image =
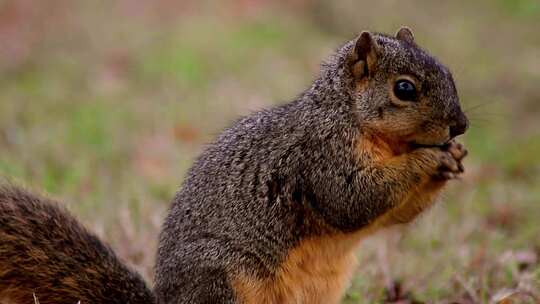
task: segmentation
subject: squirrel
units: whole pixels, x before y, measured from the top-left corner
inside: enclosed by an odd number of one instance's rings
[[[466,132],[469,123],[461,108],[452,74],[443,64],[417,45],[409,28],[401,27],[395,36],[366,31],[342,46],[322,65],[320,75],[309,88],[291,102],[260,111],[239,119],[204,150],[189,171],[170,208],[160,233],[153,291],[149,290],[139,276],[121,263],[112,250],[55,203],[12,186],[5,186],[0,191],[0,303],[28,303],[34,294],[41,304],[56,303],[183,303],[339,303],[355,267],[355,249],[362,238],[383,227],[410,222],[431,205],[449,180],[457,178],[464,170],[462,162],[468,151],[454,138]]]

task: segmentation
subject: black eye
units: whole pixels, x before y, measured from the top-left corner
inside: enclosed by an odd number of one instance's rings
[[[394,93],[397,98],[404,101],[416,101],[417,97],[416,87],[415,86],[411,81],[403,79],[396,81],[394,87]]]

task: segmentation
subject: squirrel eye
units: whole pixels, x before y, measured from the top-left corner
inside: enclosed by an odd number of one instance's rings
[[[394,93],[397,98],[404,101],[416,101],[417,97],[416,87],[415,86],[411,81],[403,79],[396,81],[394,85]]]

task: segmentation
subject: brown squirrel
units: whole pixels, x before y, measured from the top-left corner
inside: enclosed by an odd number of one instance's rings
[[[462,160],[467,151],[453,139],[466,131],[469,122],[461,109],[455,85],[449,70],[416,44],[410,29],[403,27],[393,36],[363,31],[359,37],[338,49],[322,67],[320,77],[294,101],[241,118],[209,145],[192,167],[174,200],[161,232],[157,257],[155,286],[152,293],[137,274],[123,266],[111,250],[57,205],[11,186],[0,189],[0,303],[28,303],[35,294],[41,303],[153,303],[338,303],[355,267],[354,249],[362,237],[381,227],[409,222],[431,205],[446,182],[463,172]]]

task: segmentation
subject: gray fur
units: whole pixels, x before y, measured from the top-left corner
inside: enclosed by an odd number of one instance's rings
[[[462,116],[456,90],[450,72],[434,58],[412,43],[379,34],[373,34],[378,45],[377,66],[367,90],[357,93],[350,67],[350,57],[355,41],[348,42],[323,64],[321,73],[312,86],[290,103],[261,111],[240,119],[222,133],[201,155],[190,170],[181,188],[176,195],[161,232],[157,262],[155,291],[160,303],[237,303],[229,280],[241,271],[262,278],[272,276],[286,256],[287,252],[305,238],[325,234],[332,230],[348,232],[360,229],[394,206],[403,193],[413,187],[418,178],[412,170],[378,172],[369,166],[369,155],[355,155],[354,150],[363,131],[383,116],[398,123],[403,115],[417,115],[419,128],[428,132],[434,128],[447,128]],[[390,75],[412,74],[422,82],[422,102],[406,109],[392,107],[387,87]],[[446,141],[450,138],[437,138],[437,142]],[[423,108],[430,111],[418,114]]]

